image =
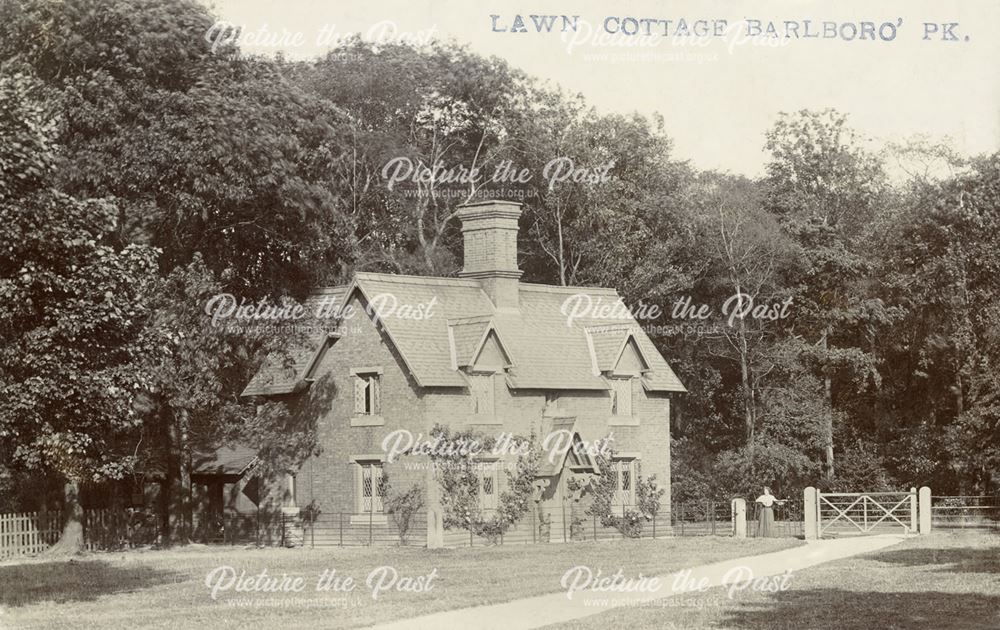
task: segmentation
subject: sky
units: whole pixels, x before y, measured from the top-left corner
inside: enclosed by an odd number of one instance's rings
[[[690,160],[695,167],[755,176],[762,174],[768,157],[763,149],[764,134],[781,112],[832,107],[846,114],[873,149],[918,134],[947,139],[965,156],[995,152],[1000,146],[1000,1],[968,0],[953,4],[924,0],[723,0],[604,0],[493,0],[216,0],[209,3],[220,20],[244,27],[243,50],[267,54],[279,51],[300,60],[323,54],[349,33],[421,43],[433,38],[458,41],[486,55],[496,55],[531,74],[581,94],[601,112],[661,114],[674,144],[674,158]],[[567,15],[576,27],[560,33],[564,20],[557,18],[551,32],[538,32],[530,16]],[[825,21],[842,37],[823,38]],[[512,32],[519,14],[528,32]],[[766,37],[769,22],[778,37]],[[688,34],[678,31],[684,19]]]

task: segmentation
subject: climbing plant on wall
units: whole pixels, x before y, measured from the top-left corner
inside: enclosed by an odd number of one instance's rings
[[[471,430],[455,431],[437,424],[430,433],[436,446],[428,452],[435,467],[435,474],[441,489],[442,518],[445,529],[464,529],[495,543],[516,523],[527,514],[532,502],[533,485],[540,463],[540,454],[534,434],[527,439],[513,435],[506,445],[499,445],[496,438],[483,435]],[[499,494],[496,509],[488,512],[483,510],[481,496],[481,469],[486,459],[496,457],[496,463],[504,464],[507,486]],[[510,460],[516,453],[516,461]]]
[[[655,474],[645,478],[639,472],[635,481],[636,505],[616,509],[614,504],[618,481],[613,465],[614,454],[609,455],[595,454],[595,460],[601,473],[591,477],[588,489],[592,499],[586,513],[599,519],[602,526],[615,528],[628,537],[639,538],[646,522],[652,520],[659,512],[661,505],[660,499],[666,491],[658,486]]]

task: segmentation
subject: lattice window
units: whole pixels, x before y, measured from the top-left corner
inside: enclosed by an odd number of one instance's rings
[[[362,513],[383,513],[383,503],[386,487],[381,462],[373,461],[358,462],[359,468],[358,511]]]
[[[615,506],[632,506],[636,505],[636,497],[635,486],[637,479],[638,460],[634,459],[616,459],[611,461],[611,474],[614,481],[615,493],[613,502]]]
[[[356,415],[378,415],[381,413],[380,402],[380,376],[376,373],[359,373],[354,376],[354,410]]]
[[[497,472],[497,464],[492,462],[480,464],[477,471],[479,482],[480,507],[485,510],[496,510],[498,505],[499,483]]]

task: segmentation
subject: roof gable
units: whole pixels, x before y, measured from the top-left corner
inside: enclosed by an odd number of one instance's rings
[[[598,471],[597,463],[589,453],[582,438],[577,430],[575,418],[561,418],[553,422],[547,435],[553,436],[556,431],[564,432],[563,435],[569,434],[569,441],[562,453],[554,452],[544,453],[538,469],[537,476],[541,477],[558,475],[568,465],[570,469],[578,472],[588,470],[594,472]],[[556,444],[562,446],[563,442],[557,439]]]
[[[591,352],[591,361],[595,375],[607,373],[639,375],[651,369],[650,362],[638,342],[636,334],[638,327],[627,326],[604,326],[588,327],[586,331],[588,338],[588,346]]]
[[[478,351],[472,364],[473,370],[484,371],[497,371],[502,370],[512,365],[512,361],[502,345],[499,338],[498,333],[495,329],[491,328],[483,338]]]
[[[493,321],[492,317],[477,317],[449,322],[449,339],[451,350],[453,369],[470,369],[496,371],[508,368],[514,364],[511,354],[500,333]]]
[[[613,368],[613,373],[621,375],[633,375],[637,376],[648,371],[649,365],[633,336],[630,334],[626,340],[616,363]]]

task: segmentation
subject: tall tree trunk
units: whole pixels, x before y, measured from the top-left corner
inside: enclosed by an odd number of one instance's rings
[[[561,211],[557,216],[558,249],[559,262],[560,286],[567,286],[566,273],[567,263],[566,265],[564,245],[562,223]]]
[[[835,467],[833,431],[832,378],[830,372],[828,353],[828,341],[830,330],[829,326],[824,329],[821,346],[824,352],[824,387],[825,421],[824,429],[826,477],[830,482],[835,478]]]
[[[752,453],[756,419],[755,404],[750,372],[750,354],[745,321],[740,317],[737,321],[737,346],[740,367],[741,385],[743,396],[745,429],[747,444]],[[737,294],[742,294],[742,289],[738,281],[735,286]]]
[[[187,412],[182,410],[176,416],[170,426],[170,472],[168,476],[169,496],[169,532],[170,542],[174,544],[186,544],[190,542],[192,526],[191,493],[191,456],[187,431]]]
[[[964,400],[964,387],[961,369],[962,368],[960,363],[956,372],[955,382],[956,398],[955,402],[956,406],[956,418],[960,418],[963,414],[965,405]]]
[[[831,481],[835,478],[835,462],[833,436],[833,423],[832,394],[831,377],[827,374],[824,378],[824,397],[826,404],[826,428],[825,426],[826,438],[825,456],[826,466],[826,478]]]
[[[193,535],[193,509],[191,473],[192,469],[192,456],[189,437],[189,418],[187,410],[181,410],[180,442],[179,448],[180,462],[180,473],[179,477],[181,490],[181,513],[183,522],[184,542],[189,542]]]
[[[749,367],[745,356],[741,353],[740,359],[741,385],[743,393],[745,428],[747,445],[751,447],[754,437],[755,427],[753,405],[749,372]]]
[[[749,472],[752,477],[755,473],[755,436],[756,414],[754,397],[750,371],[750,359],[744,320],[740,318],[738,326],[738,342],[741,385],[743,396],[747,457],[749,464]]]
[[[77,481],[67,480],[64,485],[64,512],[65,524],[60,539],[46,553],[52,555],[72,555],[81,553],[85,550],[82,525],[83,515],[83,510],[79,500],[79,485]]]

